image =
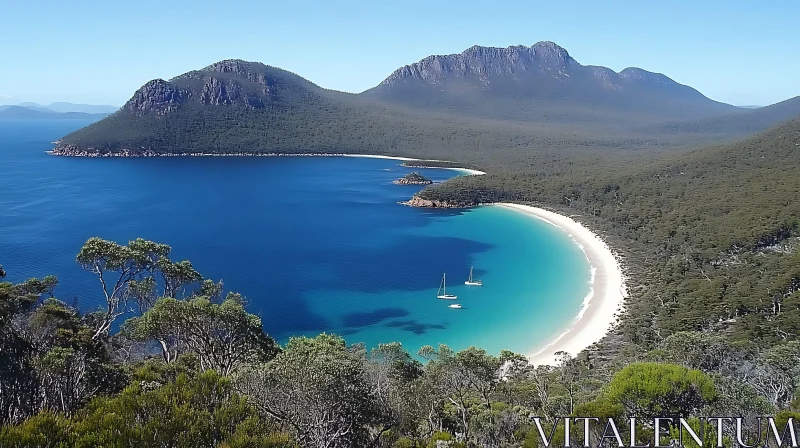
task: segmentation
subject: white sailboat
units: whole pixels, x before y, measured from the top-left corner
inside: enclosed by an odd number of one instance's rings
[[[446,272],[443,276],[441,284],[439,289],[437,292],[437,298],[440,299],[453,300],[457,299],[457,295],[447,294],[446,291]]]
[[[452,304],[447,307],[451,308],[456,309],[460,309],[463,307],[459,304]]]
[[[471,267],[470,271],[469,278],[466,282],[465,280],[465,285],[474,286],[482,286],[482,281],[480,280],[474,280],[473,277],[473,267]]]

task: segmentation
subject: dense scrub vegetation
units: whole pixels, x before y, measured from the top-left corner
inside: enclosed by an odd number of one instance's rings
[[[0,447],[117,447],[132,446],[201,447],[433,447],[437,446],[542,447],[537,419],[549,433],[560,416],[588,416],[614,419],[712,415],[741,416],[751,421],[764,414],[799,418],[797,392],[800,381],[800,341],[784,342],[764,351],[704,332],[686,331],[673,333],[620,370],[611,364],[597,363],[586,352],[575,359],[562,351],[554,366],[531,366],[524,357],[504,350],[498,357],[473,347],[456,353],[444,345],[423,347],[414,358],[399,343],[383,344],[368,351],[362,344],[348,345],[337,335],[293,338],[281,348],[264,332],[259,318],[245,311],[243,298],[195,272],[189,262],[169,260],[170,246],[139,239],[125,246],[92,237],[79,252],[78,261],[92,274],[104,280],[98,288],[107,296],[107,309],[83,315],[55,298],[58,280],[53,277],[0,285]],[[653,428],[641,419],[635,436],[641,441],[651,439]],[[109,316],[112,324],[127,316],[118,333],[107,332]],[[602,423],[588,433],[594,444],[602,435]],[[563,427],[551,436],[563,440]],[[130,316],[113,310],[133,309]],[[754,428],[746,436],[760,437]]]

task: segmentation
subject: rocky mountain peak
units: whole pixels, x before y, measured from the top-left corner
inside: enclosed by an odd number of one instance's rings
[[[569,55],[565,49],[552,42],[539,42],[530,47],[520,45],[503,48],[478,46],[471,47],[459,54],[429,56],[419,62],[400,68],[380,84],[389,85],[404,81],[415,80],[431,84],[439,84],[450,78],[475,78],[487,85],[491,77],[497,75],[515,75],[528,72],[545,73],[549,76],[562,76],[578,65]]]
[[[189,94],[185,91],[162,79],[156,79],[148,82],[134,93],[132,97],[122,108],[140,117],[149,112],[154,112],[159,115],[164,115],[178,108],[180,104],[188,98]]]
[[[246,74],[252,72],[253,65],[261,65],[256,63],[246,61],[238,59],[229,59],[217,62],[205,67],[202,71],[225,73]]]
[[[543,41],[536,43],[530,48],[538,58],[545,60],[558,61],[565,65],[571,58],[567,50],[551,41]]]

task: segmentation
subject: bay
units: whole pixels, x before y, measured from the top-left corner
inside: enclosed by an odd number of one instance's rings
[[[0,261],[12,282],[51,274],[59,276],[58,298],[87,312],[102,305],[98,280],[75,263],[75,256],[85,240],[95,235],[122,243],[140,237],[172,245],[174,259],[189,259],[206,278],[224,281],[225,288],[245,295],[249,310],[260,315],[267,332],[283,343],[291,336],[336,333],[373,347],[380,342],[400,341],[412,352],[426,344],[445,343],[458,350],[474,344],[496,354],[503,348],[525,354],[560,331],[575,316],[589,289],[590,269],[582,250],[561,230],[511,210],[488,206],[464,211],[416,209],[396,204],[411,197],[421,187],[392,185],[391,181],[413,171],[395,160],[339,157],[62,158],[46,155],[52,141],[90,122],[83,120],[1,120],[0,125]],[[463,309],[449,309],[450,301],[436,300],[436,292],[444,272],[448,279],[448,293],[456,294]],[[413,169],[438,182],[460,173],[440,169]],[[473,264],[482,288],[463,285]]]

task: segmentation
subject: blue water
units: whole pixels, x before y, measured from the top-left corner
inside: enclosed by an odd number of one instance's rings
[[[391,181],[411,171],[392,160],[336,157],[230,157],[101,159],[52,157],[46,154],[53,140],[90,122],[81,120],[26,121],[4,120],[0,122],[0,261],[12,282],[55,273],[60,279],[56,297],[89,312],[102,304],[98,280],[75,264],[75,256],[84,241],[94,235],[124,243],[139,236],[172,245],[174,259],[189,259],[206,278],[223,279],[226,289],[244,294],[250,311],[259,314],[268,333],[283,343],[291,336],[333,332],[369,346],[397,340],[413,352],[425,344],[445,343],[458,350],[475,344],[497,354],[502,348],[526,354],[561,330],[577,312],[589,289],[589,264],[579,247],[561,230],[511,210],[487,206],[462,212],[408,208],[397,204],[420,189],[416,186],[394,186]],[[456,294],[463,310],[448,309],[449,302],[434,298],[443,273],[448,273],[448,293]],[[423,174],[439,182],[459,174],[453,170],[425,169]],[[464,286],[472,264],[485,287]]]

